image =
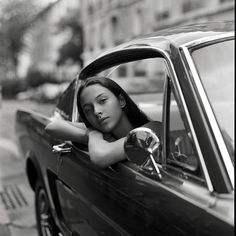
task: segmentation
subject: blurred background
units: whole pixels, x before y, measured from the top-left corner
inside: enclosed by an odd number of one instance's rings
[[[15,111],[23,108],[37,111],[41,113],[50,114],[58,97],[80,71],[82,67],[86,65],[104,51],[133,38],[165,28],[189,23],[215,21],[234,20],[235,0],[229,0],[0,0],[0,235],[11,236],[37,236],[34,208],[34,195],[25,176],[25,157],[20,153],[16,140],[14,127]],[[121,68],[119,74],[125,77],[129,73]]]
[[[55,101],[58,96],[81,69],[85,65],[105,50],[138,36],[165,28],[187,23],[212,21],[233,20],[235,4],[233,0],[138,0],[33,0],[0,0],[0,101],[4,99],[33,100],[46,103]]]

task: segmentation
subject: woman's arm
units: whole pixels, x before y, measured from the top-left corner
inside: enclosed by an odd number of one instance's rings
[[[103,134],[97,130],[93,130],[89,132],[89,149],[90,159],[93,163],[102,168],[103,168],[107,167],[115,163],[126,159],[124,151],[124,142],[125,138],[122,138],[113,142],[109,142],[103,139]]]
[[[88,143],[88,131],[84,124],[82,123],[75,122],[71,122],[59,119],[56,119],[52,121],[45,127],[46,132],[55,137],[60,139],[73,141],[75,142],[84,143]]]
[[[126,159],[124,151],[124,138],[111,142],[109,142],[103,139],[103,135],[100,131],[94,130],[90,131],[88,136],[88,130],[83,123],[71,122],[59,119],[56,119],[49,123],[45,128],[48,133],[53,136],[60,139],[83,143],[88,143],[90,159],[94,164],[102,168],[107,167],[115,163]]]

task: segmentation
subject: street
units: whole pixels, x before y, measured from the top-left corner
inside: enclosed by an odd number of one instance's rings
[[[19,151],[14,133],[14,125],[15,111],[19,108],[41,110],[49,111],[52,106],[50,105],[44,105],[26,101],[4,100],[3,101],[0,108],[0,178],[0,236],[37,236],[34,208],[34,193],[30,187],[25,174],[25,160]]]

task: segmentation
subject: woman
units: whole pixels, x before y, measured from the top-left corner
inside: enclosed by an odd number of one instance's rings
[[[47,125],[46,131],[59,138],[79,142],[88,142],[89,153],[92,162],[98,166],[103,168],[125,159],[124,148],[123,148],[125,136],[133,129],[143,125],[149,121],[147,117],[137,106],[127,94],[120,86],[110,79],[105,77],[92,77],[81,83],[77,97],[79,114],[84,124],[56,120]]]

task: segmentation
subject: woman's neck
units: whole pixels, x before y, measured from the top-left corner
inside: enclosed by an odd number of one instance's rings
[[[123,115],[121,118],[120,122],[117,125],[113,130],[112,132],[112,136],[117,139],[119,139],[126,136],[134,127],[133,126],[130,122],[126,115]]]

